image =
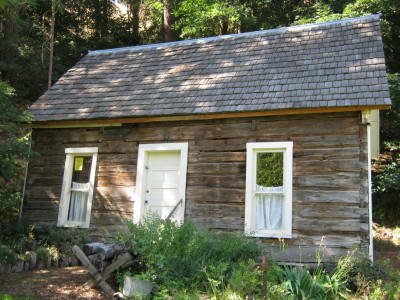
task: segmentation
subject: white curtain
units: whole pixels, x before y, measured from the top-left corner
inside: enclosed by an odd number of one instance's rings
[[[283,192],[283,187],[263,187],[257,185],[255,199],[256,197],[256,230],[279,230],[282,226],[282,211],[284,195]]]
[[[80,183],[72,182],[70,203],[68,215],[68,221],[75,221],[84,222],[86,219],[86,212],[88,191],[89,183]],[[87,191],[73,191],[74,189],[85,190]]]

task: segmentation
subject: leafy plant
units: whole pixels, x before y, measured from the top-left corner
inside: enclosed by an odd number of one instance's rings
[[[142,273],[146,274],[148,278],[162,286],[167,286],[170,291],[191,290],[216,291],[225,286],[226,278],[230,277],[235,267],[241,262],[253,259],[260,255],[261,251],[255,240],[248,239],[240,235],[227,234],[221,235],[205,230],[198,229],[196,225],[186,219],[184,224],[179,225],[171,221],[162,221],[156,217],[149,217],[140,225],[128,223],[129,232],[120,234],[119,239],[123,241],[131,241],[135,243],[142,263]]]
[[[381,136],[384,141],[384,152],[374,161],[373,168],[373,185],[374,199],[373,204],[374,220],[382,225],[399,225],[400,215],[400,211],[398,208],[398,195],[400,191],[400,129],[400,74],[391,74],[389,77],[390,88],[393,105],[390,110],[381,112],[382,128]]]
[[[60,256],[59,250],[54,246],[43,246],[36,249],[35,252],[37,255],[37,259],[42,261],[48,258],[48,257],[54,260],[59,258]]]
[[[343,299],[347,299],[345,292],[347,291],[346,284],[347,277],[350,271],[350,263],[352,260],[352,256],[350,256],[340,259],[334,272],[330,275],[320,264],[314,270],[310,270],[304,267],[291,267],[285,266],[278,272],[282,286],[290,295],[294,295],[296,299],[322,299],[326,300]]]
[[[244,298],[247,297],[253,297],[261,295],[262,287],[262,273],[260,269],[254,269],[255,261],[251,259],[246,262],[240,262],[237,266],[233,271],[228,283],[231,290],[239,295]]]
[[[73,245],[80,245],[85,244],[88,240],[88,231],[84,229],[66,228],[60,228],[53,226],[42,225],[38,225],[33,228],[33,234],[40,245],[47,247],[47,248],[52,247],[65,254],[70,254]]]
[[[0,245],[0,263],[8,264],[10,265],[14,264],[17,260],[18,255],[17,254],[14,250],[9,247],[5,245]]]

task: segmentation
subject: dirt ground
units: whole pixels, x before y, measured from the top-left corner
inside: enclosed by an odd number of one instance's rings
[[[393,267],[400,272],[400,227],[391,228],[385,227],[375,223],[373,224],[374,230],[374,240],[375,260],[389,259],[392,267]]]
[[[70,299],[97,300],[107,298],[97,289],[84,290],[82,286],[90,277],[85,268],[79,266],[79,267],[54,268],[46,270],[39,270],[28,272],[9,274],[0,274],[0,294],[8,294],[14,296],[29,296],[43,300],[62,300]]]

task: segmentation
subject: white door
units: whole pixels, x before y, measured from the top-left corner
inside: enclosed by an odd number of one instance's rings
[[[140,221],[149,214],[156,214],[163,219],[169,217],[173,220],[183,223],[185,203],[186,176],[187,162],[187,143],[167,143],[165,144],[151,144],[139,145],[138,169],[137,182],[137,194],[138,198],[134,208],[135,212],[135,221]]]
[[[158,152],[149,152],[147,156],[147,164],[145,167],[146,179],[144,200],[144,206],[146,215],[150,212],[158,214],[163,219],[167,218],[179,201],[179,179],[180,151],[160,151]],[[178,206],[176,210],[180,209]]]

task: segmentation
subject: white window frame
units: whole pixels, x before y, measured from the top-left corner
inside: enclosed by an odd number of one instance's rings
[[[80,147],[78,148],[66,148],[65,151],[66,155],[63,179],[60,202],[57,226],[62,227],[72,227],[89,228],[90,222],[92,203],[95,179],[97,160],[98,147]],[[74,156],[85,156],[92,157],[91,169],[89,179],[89,186],[87,202],[86,220],[83,222],[73,222],[67,220],[68,214],[69,205],[71,196],[71,190],[72,178],[74,163]]]
[[[284,142],[266,142],[246,143],[246,184],[245,207],[245,235],[256,237],[277,238],[292,238],[292,185],[293,163],[293,142],[289,141]],[[261,152],[284,152],[283,175],[283,180],[284,200],[282,218],[282,229],[278,230],[256,230],[256,215],[255,211],[256,207],[255,195],[256,187],[256,176],[257,154]]]
[[[146,178],[144,178],[145,170],[145,165],[148,158],[148,153],[152,152],[173,151],[180,151],[179,183],[180,181],[179,190],[179,199],[182,199],[182,208],[175,214],[179,220],[184,220],[186,196],[186,176],[187,172],[188,150],[188,142],[182,143],[167,143],[145,144],[140,144],[138,151],[138,158],[136,178],[136,195],[134,205],[134,209],[133,222],[137,224],[141,222],[143,217],[144,211],[145,192]]]

